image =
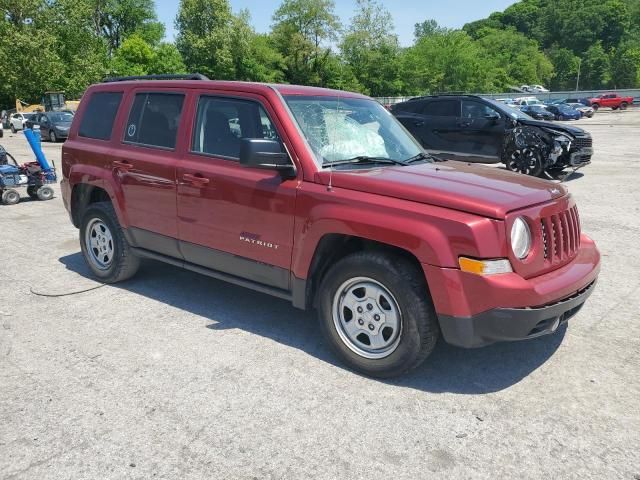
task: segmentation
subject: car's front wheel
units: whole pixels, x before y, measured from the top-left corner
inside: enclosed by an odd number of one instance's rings
[[[80,228],[80,239],[81,249],[86,262],[94,275],[104,283],[114,283],[128,279],[136,273],[139,267],[139,258],[134,254],[125,238],[112,205],[110,202],[99,202],[90,205],[84,214]]]
[[[508,170],[519,173],[532,176],[540,176],[543,172],[544,169],[541,154],[534,149],[527,147],[524,148],[513,150],[507,158],[506,166]]]
[[[12,124],[11,123],[10,129],[12,133],[12,134],[16,134],[17,132],[17,131],[14,125]]]
[[[350,367],[367,375],[378,377],[390,377],[399,375],[421,364],[433,350],[439,335],[439,327],[422,271],[405,258],[376,251],[367,251],[350,254],[332,266],[323,279],[318,293],[319,319],[323,332],[333,350]]]
[[[49,134],[49,138],[52,143],[56,143],[58,139],[54,131],[50,131]]]

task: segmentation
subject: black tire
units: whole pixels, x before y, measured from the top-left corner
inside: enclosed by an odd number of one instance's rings
[[[6,189],[2,194],[2,203],[5,205],[14,205],[20,202],[20,196],[18,191],[14,189]]]
[[[599,107],[600,107],[599,104],[595,103],[591,105],[594,110],[594,111],[598,111]]]
[[[400,375],[420,365],[432,352],[439,336],[439,327],[436,315],[422,271],[411,262],[397,255],[386,254],[380,251],[367,251],[352,254],[342,259],[332,266],[323,278],[318,291],[318,305],[319,321],[324,335],[333,350],[350,368],[372,377],[385,378]],[[361,279],[372,280],[383,287],[391,296],[399,312],[399,329],[392,349],[382,353],[380,358],[367,358],[356,351],[357,347],[353,341],[342,339],[347,335],[342,328],[343,320],[334,317],[334,307],[340,304],[344,285],[352,281],[356,282]],[[369,334],[363,324],[362,319],[358,319],[363,326],[360,335]],[[375,302],[377,308],[384,304],[379,297]],[[372,327],[371,312],[368,316],[368,327]],[[383,335],[385,319],[378,331]],[[367,315],[367,313],[354,313],[353,315]],[[350,321],[356,322],[356,318],[352,317]],[[367,302],[371,299],[367,297],[363,302]]]
[[[27,193],[31,199],[36,200],[38,199],[38,195],[37,190],[38,192],[38,187],[36,186],[28,186],[27,189]]]
[[[56,143],[58,140],[56,135],[54,131],[50,131],[49,134],[49,139],[52,143]]]
[[[507,153],[506,166],[509,171],[537,177],[541,176],[544,172],[542,158],[539,152],[531,148],[526,147],[522,149],[517,149]]]
[[[11,123],[10,129],[12,133],[12,134],[16,134],[17,132],[17,131],[14,125],[12,124]]]
[[[54,191],[52,187],[46,185],[38,188],[37,188],[36,192],[36,196],[39,200],[43,201],[50,200],[52,199],[54,195]]]
[[[626,110],[628,106],[627,102],[622,102],[620,106],[621,111],[622,110]]]
[[[79,230],[81,249],[86,262],[93,274],[104,283],[114,283],[126,280],[134,275],[139,268],[140,260],[132,251],[125,238],[111,202],[99,202],[90,205],[84,213]],[[90,225],[102,224],[108,229],[111,239],[112,256],[108,264],[100,265],[96,260],[96,256],[100,254],[87,245],[88,240],[91,236]]]

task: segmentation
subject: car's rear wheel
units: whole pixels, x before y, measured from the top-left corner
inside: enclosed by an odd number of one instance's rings
[[[91,271],[97,278],[106,283],[114,283],[128,279],[136,273],[139,267],[139,258],[135,256],[125,238],[112,205],[110,202],[99,202],[89,205],[83,217],[80,229],[80,242],[83,255]]]
[[[350,368],[374,377],[390,377],[399,375],[421,364],[434,349],[439,333],[438,324],[422,271],[403,257],[388,254],[378,251],[366,251],[349,255],[332,266],[322,280],[318,294],[319,320],[323,333],[334,351]]]
[[[511,152],[507,159],[506,166],[508,170],[519,173],[532,176],[540,176],[543,172],[543,165],[540,153],[534,149],[527,147],[521,149],[517,149]]]

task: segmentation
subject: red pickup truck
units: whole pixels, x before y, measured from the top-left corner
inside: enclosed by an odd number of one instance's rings
[[[613,93],[607,93],[590,99],[591,105],[592,108],[597,111],[600,108],[606,107],[615,110],[619,109],[623,110],[633,103],[633,97],[622,97],[617,94]]]
[[[134,276],[141,258],[152,258],[291,301],[295,307],[318,309],[320,329],[336,353],[353,369],[378,377],[398,375],[420,364],[432,351],[439,337],[461,347],[476,347],[499,341],[531,338],[554,332],[580,309],[593,290],[599,269],[599,254],[593,241],[581,232],[577,206],[564,186],[488,167],[432,159],[384,107],[363,95],[319,88],[209,80],[197,74],[180,80],[169,77],[114,79],[87,89],[63,147],[63,200],[74,225],[80,229],[79,241],[85,260],[96,277],[110,284]]]

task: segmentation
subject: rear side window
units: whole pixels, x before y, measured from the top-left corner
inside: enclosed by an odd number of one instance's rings
[[[163,148],[174,149],[184,100],[184,94],[162,93],[138,93],[135,97],[124,134],[124,142]]]
[[[84,137],[105,140],[110,140],[114,122],[122,97],[122,92],[97,92],[92,94],[84,111],[80,125],[78,135]]]
[[[276,130],[264,109],[257,102],[204,96],[199,99],[196,121],[196,126],[193,138],[192,147],[193,152],[233,158],[239,158],[241,138],[259,138],[279,140]]]
[[[429,102],[425,104],[422,112],[424,115],[439,116],[444,116],[457,117],[459,113],[458,110],[458,102],[455,100],[445,100],[443,101],[439,101]]]

